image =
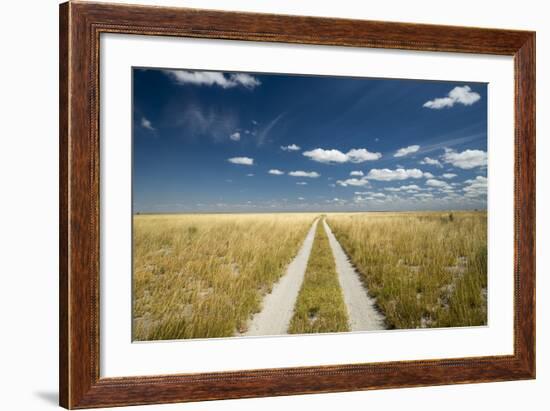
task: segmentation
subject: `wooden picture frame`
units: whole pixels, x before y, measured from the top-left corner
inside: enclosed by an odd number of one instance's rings
[[[60,5],[60,335],[60,404],[67,408],[84,408],[330,392],[527,379],[535,378],[535,32],[322,18],[197,10],[193,9],[69,2]],[[515,127],[514,354],[503,356],[307,367],[119,378],[100,378],[99,365],[99,231],[99,61],[100,37],[101,33],[123,33],[127,34],[279,42],[307,44],[447,52],[476,53],[513,56],[515,67]]]

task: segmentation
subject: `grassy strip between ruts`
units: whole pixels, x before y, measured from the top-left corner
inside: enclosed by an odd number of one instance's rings
[[[298,296],[294,310],[294,314],[290,324],[288,332],[292,334],[334,332],[340,332],[349,331],[347,311],[337,276],[334,259],[327,236],[320,221],[317,228],[303,283]]]

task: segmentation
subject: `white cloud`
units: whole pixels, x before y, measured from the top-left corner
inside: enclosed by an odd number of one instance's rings
[[[451,173],[446,173],[442,174],[442,177],[447,179],[451,179],[457,176],[457,174]]]
[[[328,164],[335,163],[345,163],[349,162],[354,163],[360,163],[362,162],[376,160],[382,157],[381,153],[376,153],[370,152],[366,149],[352,149],[345,153],[335,149],[329,149],[327,150],[319,148],[313,150],[304,152],[303,155],[315,161]]]
[[[420,164],[427,165],[434,165],[439,167],[443,167],[439,160],[430,158],[431,157],[424,157],[424,158],[421,162],[420,160]]]
[[[339,151],[334,149],[330,150],[325,150],[318,148],[313,150],[304,152],[303,155],[310,158],[315,161],[325,163],[344,163],[348,161],[347,155]]]
[[[280,148],[285,151],[297,151],[301,149],[301,147],[295,144],[291,144],[286,146],[281,146]]]
[[[457,152],[452,149],[447,148],[444,155],[442,156],[442,160],[447,163],[449,163],[456,167],[463,169],[470,169],[487,165],[487,152],[480,150],[472,150],[468,149],[461,152]]]
[[[404,186],[399,187],[403,190],[418,190],[421,188],[417,185],[407,185],[405,186]]]
[[[243,165],[252,165],[254,164],[254,160],[252,158],[246,157],[232,157],[234,158],[229,158],[227,161],[234,164]]]
[[[155,131],[155,129],[152,125],[152,124],[147,118],[143,117],[142,117],[141,121],[141,125],[142,127],[151,131]]]
[[[418,151],[420,147],[419,145],[413,145],[398,149],[397,151],[394,155],[394,157],[401,157],[414,153]]]
[[[382,193],[375,192],[371,192],[367,191],[368,192],[355,192],[354,202],[357,203],[361,203],[369,201],[373,201],[382,202],[391,199],[386,194]]]
[[[360,187],[369,185],[370,183],[366,177],[363,177],[359,179],[357,178],[352,178],[344,180],[338,180],[337,183],[339,185],[345,187],[349,186]]]
[[[187,84],[212,86],[214,85],[219,86],[225,89],[240,86],[250,89],[252,89],[260,85],[261,83],[257,78],[245,73],[235,73],[227,75],[221,72],[196,71],[178,70],[166,70],[165,73],[179,84]]]
[[[353,178],[337,181],[337,184],[344,187],[350,186],[354,186],[356,187],[370,185],[369,180],[388,181],[394,181],[405,180],[411,178],[433,178],[432,173],[425,173],[418,169],[410,169],[398,168],[394,170],[388,169],[371,169],[367,175],[360,178]],[[406,190],[413,190],[418,189],[418,186],[404,186]]]
[[[303,197],[298,197],[298,200],[302,201],[306,199]]]
[[[421,190],[421,188],[417,185],[403,185],[405,186],[395,187],[386,187],[385,190],[388,191],[395,192],[404,191],[409,192]]]
[[[362,171],[351,171],[350,174],[350,176],[357,176],[361,177],[365,175],[364,174]]]
[[[309,183],[305,182],[298,182],[295,184],[300,185],[306,185]]]
[[[290,176],[299,177],[315,178],[320,177],[320,174],[316,172],[296,171],[292,171],[288,173]]]
[[[361,203],[369,201],[375,200],[375,198],[370,196],[364,197],[360,195],[358,195],[354,197],[354,202],[357,203]]]
[[[422,199],[427,199],[435,197],[430,193],[418,193],[413,195],[414,197]]]
[[[415,179],[424,177],[428,173],[424,173],[418,169],[407,169],[399,168],[395,170],[385,169],[371,169],[365,178],[368,179],[382,181],[386,181],[403,180],[411,178],[415,178]]]
[[[433,187],[440,188],[450,189],[451,187],[447,182],[439,180],[433,179],[429,179],[426,181],[426,185]]]
[[[457,102],[464,105],[471,105],[480,100],[481,96],[477,93],[472,91],[469,86],[464,86],[460,87],[458,86],[449,92],[449,97]]]
[[[330,203],[337,203],[342,205],[347,203],[347,200],[343,199],[341,199],[336,197],[332,199],[329,199],[325,200],[325,202]]]
[[[253,173],[249,173],[248,175],[247,173],[247,177],[252,177],[255,175]]]
[[[240,132],[235,132],[230,135],[230,139],[233,141],[239,141],[241,138]]]
[[[482,176],[478,176],[474,179],[470,180],[466,180],[465,183],[467,186],[463,188],[466,197],[473,198],[483,196],[487,194],[487,178]]]
[[[347,155],[350,162],[355,163],[359,163],[367,161],[377,160],[382,157],[382,154],[378,152],[374,153],[370,152],[366,149],[362,148],[363,149],[352,149],[347,152]]]
[[[283,175],[284,173],[283,171],[276,169],[270,169],[268,172],[269,174],[274,175]]]
[[[457,86],[450,91],[447,96],[428,101],[424,103],[423,107],[434,109],[440,109],[448,107],[453,107],[457,103],[468,106],[473,104],[478,101],[482,97],[477,93],[472,91],[469,86]]]
[[[252,89],[262,84],[261,83],[256,77],[255,77],[245,73],[234,73],[236,74],[231,74],[229,78],[229,82],[236,83],[236,85],[241,85],[247,88]]]

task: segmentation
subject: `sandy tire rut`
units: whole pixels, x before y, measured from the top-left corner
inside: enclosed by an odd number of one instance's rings
[[[328,224],[323,220],[324,229],[328,237],[335,261],[338,277],[346,305],[350,324],[350,331],[358,331],[379,330],[386,329],[385,324],[384,317],[376,308],[374,299],[368,296],[368,294],[360,279],[359,275],[349,260],[342,247],[334,235]]]
[[[294,312],[294,306],[300,289],[302,284],[313,243],[317,225],[320,219],[316,219],[312,225],[297,255],[287,268],[286,272],[272,288],[272,292],[264,297],[262,310],[253,317],[250,323],[247,331],[243,335],[247,336],[270,335],[277,335],[286,334],[292,317]]]

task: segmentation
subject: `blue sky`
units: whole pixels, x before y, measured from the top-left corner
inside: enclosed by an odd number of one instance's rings
[[[256,212],[279,211],[337,211],[486,209],[487,173],[487,85],[480,83],[241,73],[135,68],[133,72],[133,204],[135,212]]]

